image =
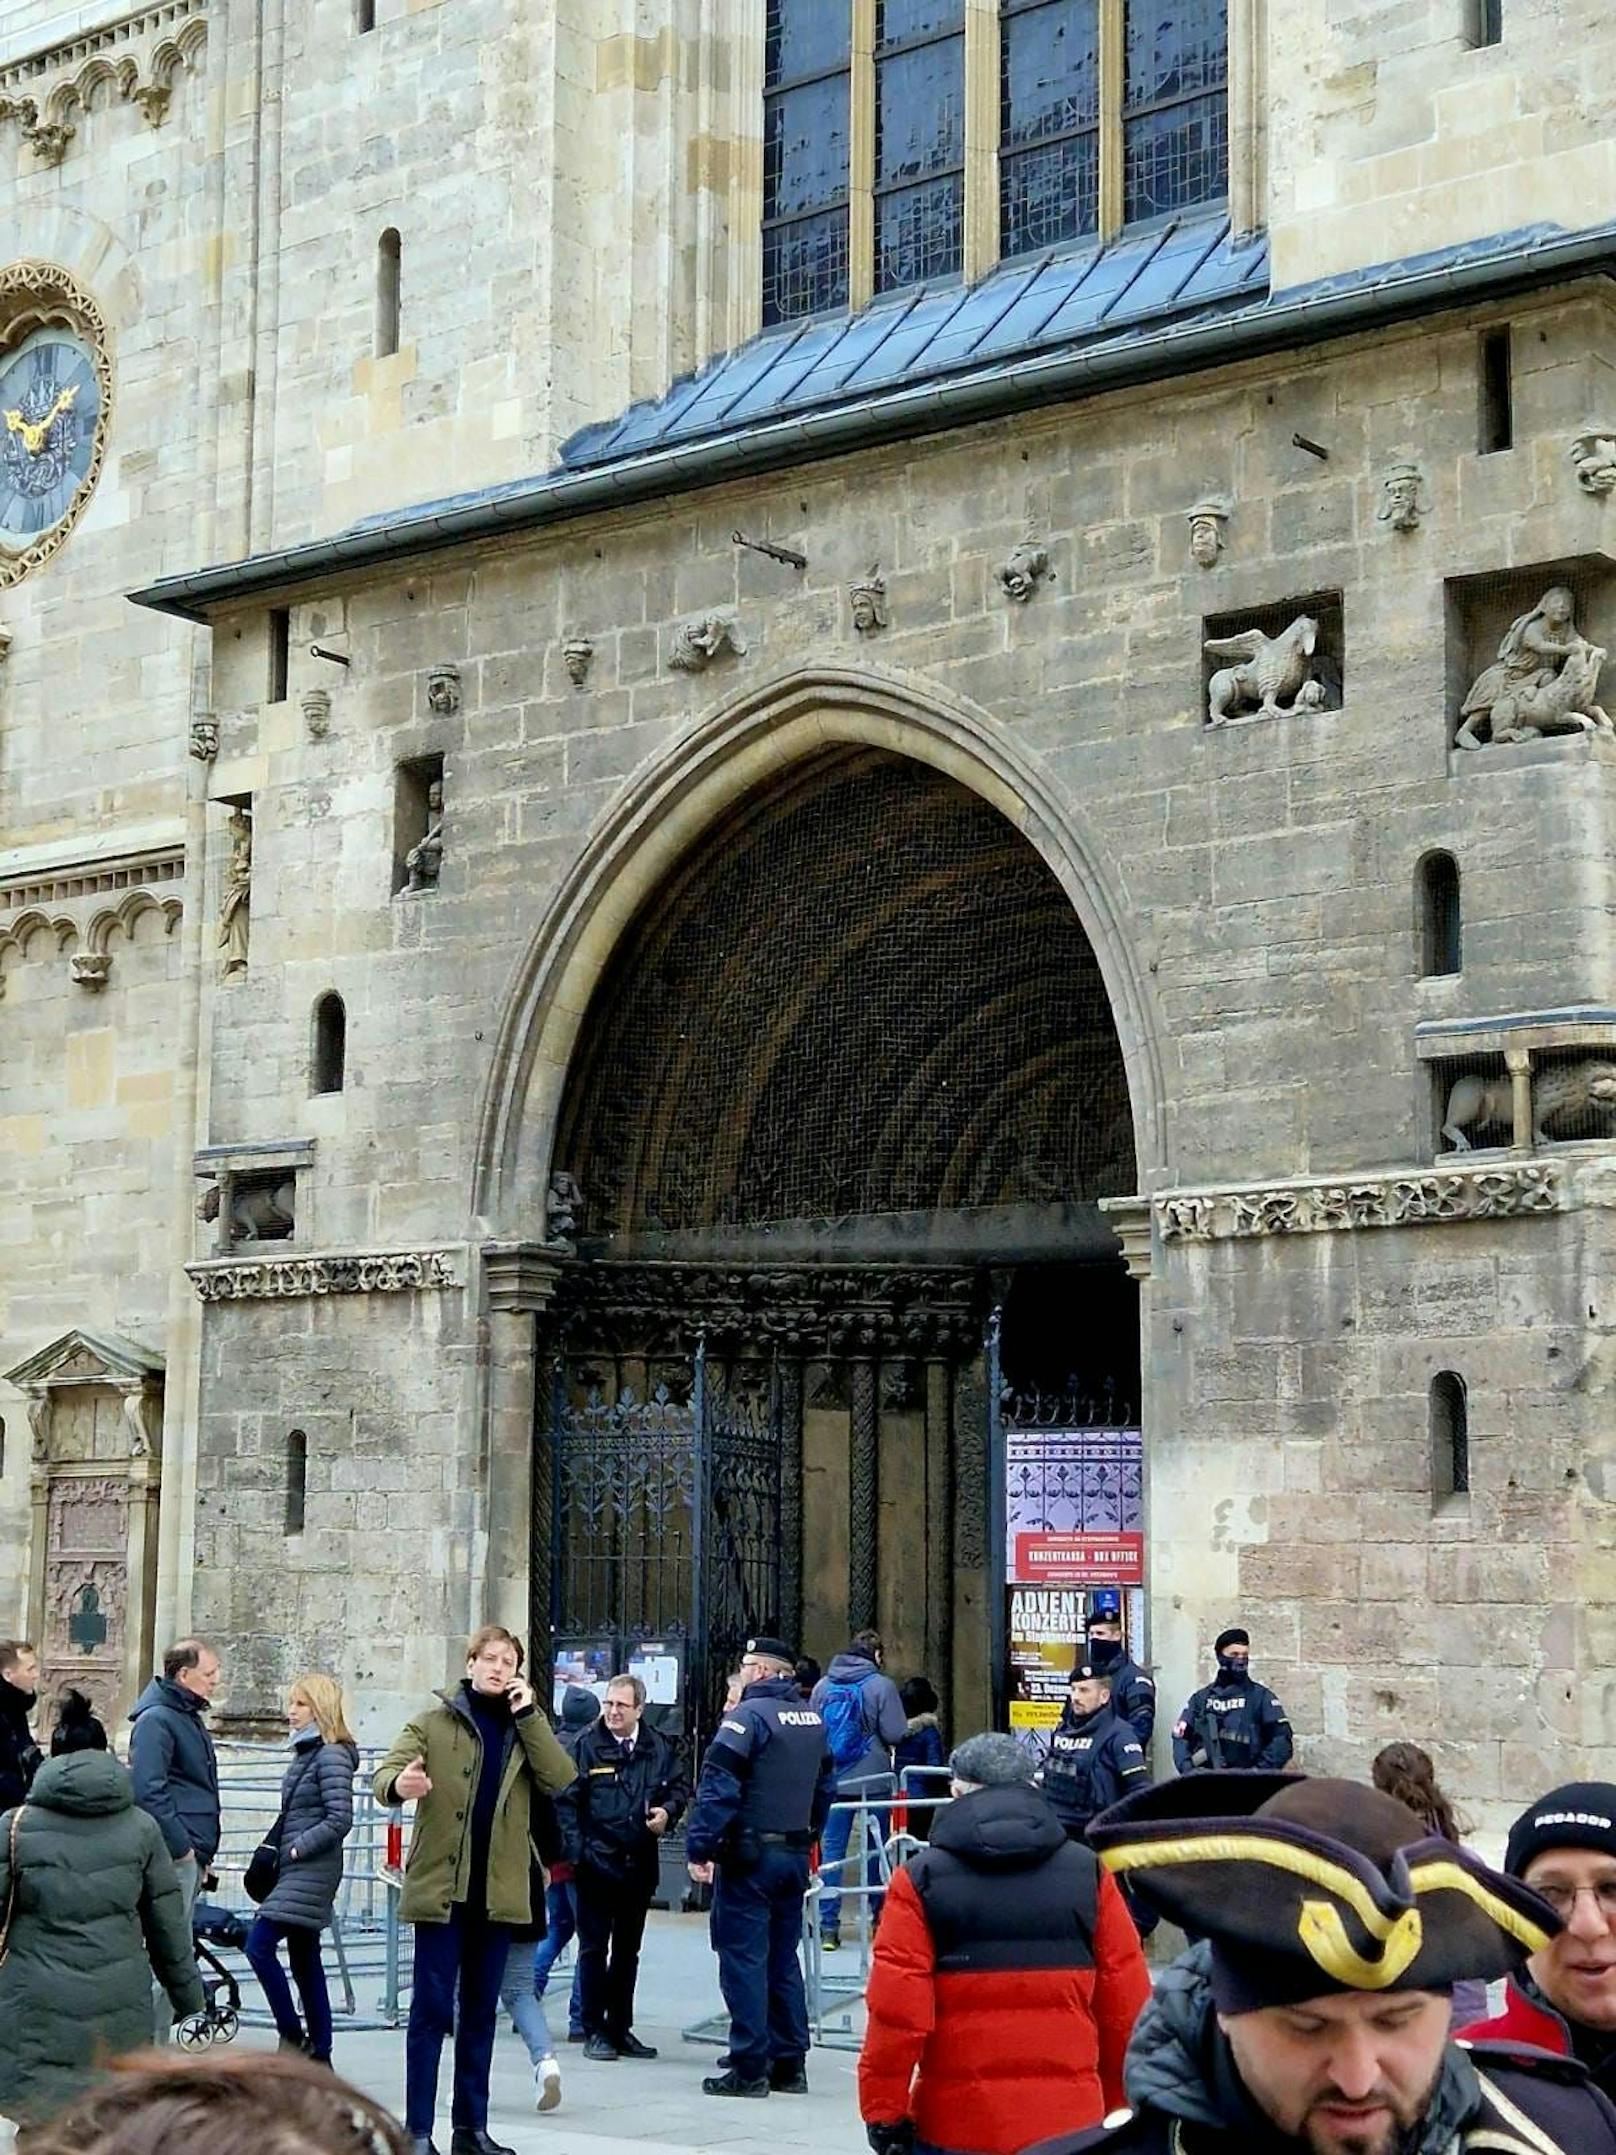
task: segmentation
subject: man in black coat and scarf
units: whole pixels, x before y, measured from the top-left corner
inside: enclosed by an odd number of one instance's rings
[[[555,1800],[567,1858],[574,1866],[584,2058],[603,2062],[654,2057],[657,2053],[632,2032],[634,1993],[645,1920],[658,1883],[661,1841],[675,1828],[689,1800],[689,1781],[673,1744],[644,1720],[645,1686],[637,1676],[614,1676],[607,1688],[601,1718],[582,1732],[574,1750],[578,1779]]]
[[[1462,2048],[1451,2039],[1451,1990],[1456,1979],[1501,1977],[1549,1944],[1560,1920],[1542,1899],[1453,1843],[1430,1836],[1424,1823],[1388,1796],[1353,1783],[1250,1771],[1209,1771],[1140,1792],[1095,1820],[1088,1835],[1102,1862],[1167,1919],[1201,1933],[1201,1942],[1164,1972],[1136,2027],[1123,2072],[1133,2116],[1126,2123],[1042,2144],[1043,2155],[1404,2155],[1526,2155],[1616,2155],[1616,2112],[1575,2060],[1504,2048]]]
[[[38,1663],[34,1645],[25,1641],[4,1641],[0,1643],[0,1815],[24,1802],[43,1755],[30,1730],[29,1719],[37,1700]]]

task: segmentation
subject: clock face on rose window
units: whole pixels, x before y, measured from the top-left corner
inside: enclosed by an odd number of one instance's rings
[[[100,380],[92,347],[68,329],[46,325],[0,355],[0,551],[13,556],[26,552],[71,519],[87,500],[94,472],[102,411]]]

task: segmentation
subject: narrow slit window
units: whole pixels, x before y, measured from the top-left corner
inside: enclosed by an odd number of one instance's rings
[[[964,256],[964,0],[878,0],[875,39],[875,288],[879,293],[959,273]]]
[[[1455,1372],[1444,1370],[1431,1379],[1429,1413],[1434,1495],[1437,1500],[1470,1493],[1470,1458],[1467,1393],[1463,1379]]]
[[[372,31],[375,27],[375,0],[354,0],[354,30],[361,34]]]
[[[767,325],[847,305],[849,296],[849,206],[851,9],[827,0],[768,0],[765,36],[763,266],[762,322]]]
[[[288,695],[291,621],[289,608],[270,609],[268,620],[268,701],[272,703],[284,701]]]
[[[345,1076],[346,1027],[345,1005],[341,996],[333,991],[321,996],[315,1006],[311,1091],[315,1094],[331,1094],[343,1091]]]
[[[401,312],[401,239],[397,229],[389,228],[382,233],[378,243],[375,342],[376,357],[395,355],[399,349]]]
[[[1513,435],[1511,331],[1505,326],[1482,333],[1479,354],[1479,452],[1484,455],[1511,450]]]
[[[1005,0],[1001,28],[1000,214],[1002,255],[1010,258],[1097,231],[1099,213],[1100,127],[1099,0]]]
[[[1465,0],[1466,18],[1466,42],[1475,49],[1499,45],[1503,37],[1503,0]]]
[[[1451,854],[1439,852],[1427,856],[1420,866],[1422,941],[1422,977],[1454,976],[1461,971],[1462,941],[1460,882],[1458,866]]]
[[[308,1435],[301,1429],[293,1429],[288,1433],[286,1449],[285,1515],[284,1532],[289,1537],[304,1533],[306,1517],[308,1450]]]

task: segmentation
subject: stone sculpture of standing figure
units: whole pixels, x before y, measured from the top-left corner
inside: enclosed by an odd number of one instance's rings
[[[407,852],[405,863],[408,874],[407,891],[415,893],[437,887],[444,849],[443,826],[443,790],[441,782],[433,781],[429,787],[427,799],[427,827],[421,840]]]
[[[232,812],[229,822],[231,853],[225,875],[217,942],[223,955],[221,977],[226,981],[242,978],[247,974],[252,864],[252,824],[249,815],[239,807]]]

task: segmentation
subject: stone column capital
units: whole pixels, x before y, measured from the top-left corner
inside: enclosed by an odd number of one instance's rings
[[[484,1243],[481,1252],[489,1309],[498,1312],[537,1312],[547,1306],[561,1277],[564,1261],[563,1255],[536,1242]]]

